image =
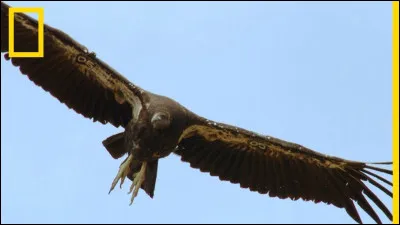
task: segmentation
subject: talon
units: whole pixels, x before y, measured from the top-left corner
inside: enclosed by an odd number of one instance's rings
[[[122,189],[122,186],[126,177],[127,176],[123,176],[121,179],[120,185],[120,189]]]
[[[147,162],[143,162],[141,168],[139,172],[135,174],[133,182],[128,193],[128,194],[132,193],[130,205],[132,205],[135,197],[136,197],[141,186],[145,179],[145,175],[147,164]]]
[[[122,189],[122,184],[123,184],[125,179],[128,174],[128,173],[130,170],[130,165],[133,159],[133,157],[131,153],[126,160],[121,164],[118,172],[112,183],[111,187],[109,191],[109,195],[110,194],[112,190],[113,190],[120,179],[121,179],[120,189],[121,187]]]

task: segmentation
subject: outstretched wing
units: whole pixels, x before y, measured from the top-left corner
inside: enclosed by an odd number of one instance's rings
[[[128,80],[92,54],[87,52],[87,49],[69,36],[61,31],[46,25],[44,27],[44,58],[9,58],[7,53],[5,56],[7,60],[11,60],[14,66],[19,66],[21,72],[37,85],[49,92],[61,102],[65,104],[83,116],[105,124],[108,122],[116,126],[125,126],[132,117],[132,111],[136,115],[141,108],[141,101],[145,98],[146,92],[138,87],[131,84]],[[38,24],[36,20],[24,14],[16,13],[14,19],[14,44],[15,52],[38,52]],[[9,39],[8,34],[9,6],[1,1],[1,52],[8,52]]]
[[[248,188],[252,191],[256,191],[262,194],[268,194],[272,197],[289,198],[293,200],[302,199],[307,201],[322,202],[346,209],[347,213],[357,222],[362,223],[361,219],[354,204],[354,201],[378,223],[382,222],[365,197],[373,201],[385,214],[392,221],[392,215],[390,211],[376,195],[363,183],[367,181],[391,197],[393,193],[373,179],[375,178],[391,186],[391,182],[375,173],[377,171],[392,175],[392,171],[375,167],[365,163],[350,161],[317,153],[303,146],[274,138],[253,133],[246,130],[224,124],[219,124],[209,121],[204,121],[199,124],[190,126],[182,134],[179,144],[175,153],[181,156],[182,161],[189,162],[192,168],[198,168],[203,172],[208,172],[213,176],[217,176],[222,180],[239,183],[242,188]],[[379,163],[383,165],[392,163]]]

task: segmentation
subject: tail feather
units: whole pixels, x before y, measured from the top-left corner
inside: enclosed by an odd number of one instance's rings
[[[102,142],[104,146],[113,158],[116,159],[120,158],[126,153],[127,153],[126,149],[124,147],[124,132],[110,136]]]

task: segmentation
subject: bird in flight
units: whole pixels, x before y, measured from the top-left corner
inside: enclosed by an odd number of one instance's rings
[[[141,188],[153,199],[158,167],[158,160],[173,154],[179,155],[184,162],[188,162],[191,167],[218,177],[223,181],[228,181],[254,192],[284,199],[312,201],[317,204],[321,202],[345,209],[349,216],[359,223],[362,223],[355,202],[377,223],[383,223],[366,198],[370,200],[392,221],[392,213],[366,184],[369,183],[392,198],[392,192],[381,183],[392,186],[391,182],[377,173],[393,175],[391,171],[380,166],[393,164],[389,162],[366,163],[348,160],[319,153],[301,145],[285,141],[274,137],[263,135],[230,125],[211,121],[192,112],[172,99],[149,92],[132,83],[100,59],[94,53],[62,31],[44,24],[44,58],[9,57],[9,6],[1,1],[1,51],[6,59],[19,68],[21,73],[67,106],[83,116],[98,122],[124,128],[124,132],[113,135],[103,141],[103,145],[115,160],[127,155],[111,185],[110,193],[119,182],[121,186],[127,178],[132,181],[130,191],[132,204]],[[38,52],[38,22],[24,13],[16,13],[14,17],[14,52]]]

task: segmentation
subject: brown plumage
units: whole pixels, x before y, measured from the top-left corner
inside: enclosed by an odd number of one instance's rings
[[[252,132],[236,127],[207,120],[195,114],[171,99],[151,93],[131,83],[127,79],[96,57],[94,53],[88,52],[86,48],[61,31],[46,25],[44,35],[44,58],[8,58],[8,6],[1,2],[1,51],[7,59],[32,81],[66,105],[85,117],[104,124],[109,123],[117,127],[121,126],[125,128],[124,132],[112,136],[103,141],[104,146],[115,160],[128,153],[128,157],[121,165],[120,171],[113,183],[112,190],[120,178],[122,183],[125,177],[132,180],[132,202],[140,186],[149,196],[153,197],[157,174],[158,160],[174,152],[193,167],[218,177],[222,180],[238,184],[243,188],[283,199],[288,198],[295,200],[301,199],[317,203],[322,202],[344,209],[356,222],[362,222],[354,203],[356,203],[378,223],[382,222],[366,198],[370,199],[392,221],[392,213],[382,202],[365,184],[370,183],[391,197],[393,193],[379,182],[392,186],[391,182],[380,176],[377,172],[392,175],[392,171],[380,168],[378,164],[391,164],[391,162],[371,164],[346,160],[321,154],[300,145]],[[15,14],[15,51],[37,51],[37,21],[24,14]]]

